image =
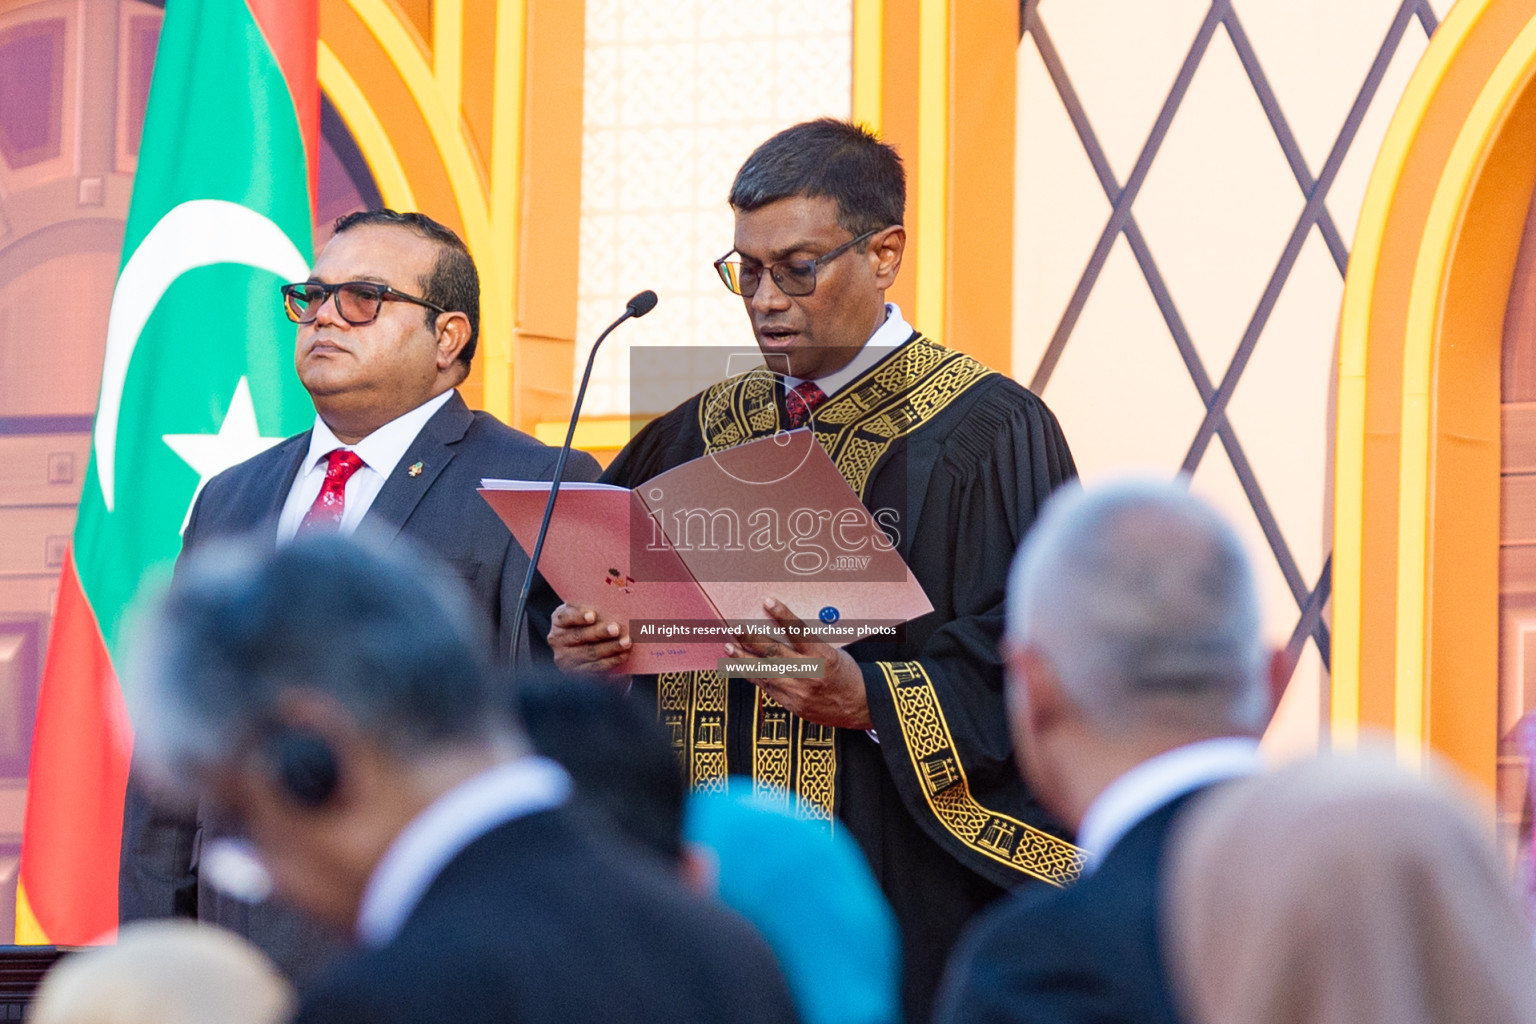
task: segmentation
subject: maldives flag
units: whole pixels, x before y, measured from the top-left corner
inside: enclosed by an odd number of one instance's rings
[[[124,615],[144,584],[164,578],[179,551],[181,530],[197,490],[212,476],[310,424],[314,412],[293,371],[294,328],[282,313],[278,284],[306,278],[312,246],[310,187],[318,161],[317,0],[168,0],[161,33],[109,326],[92,449],[70,555],[65,560],[34,730],[17,905],[16,942],[70,944],[109,940],[117,922],[117,879],[123,803],[132,736],[115,670],[122,653]]]

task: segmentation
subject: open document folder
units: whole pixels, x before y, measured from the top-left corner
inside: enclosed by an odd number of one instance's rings
[[[779,630],[762,609],[765,597],[777,597],[806,623],[808,634],[837,647],[871,635],[893,633],[896,626],[933,608],[884,529],[862,504],[808,429],[763,438],[677,466],[634,489],[591,483],[562,483],[538,569],[565,603],[595,608],[605,619],[627,623],[634,646],[621,671],[638,674],[715,668],[734,633],[758,629]],[[551,484],[546,482],[485,479],[480,492],[528,551],[536,538]],[[897,511],[875,510],[894,529]]]

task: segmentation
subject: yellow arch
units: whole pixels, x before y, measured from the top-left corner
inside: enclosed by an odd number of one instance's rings
[[[466,242],[472,249],[489,238],[489,215],[484,196],[485,188],[469,146],[461,130],[457,106],[449,107],[449,100],[410,30],[404,25],[387,0],[350,0],[351,6],[388,55],[422,114],[448,176],[466,232]]]
[[[853,119],[878,133],[882,130],[882,99],[884,68],[884,0],[854,0],[852,111]]]
[[[1348,274],[1341,318],[1336,443],[1332,725],[1336,745],[1352,746],[1364,724],[1389,726],[1403,760],[1416,763],[1432,745],[1491,785],[1496,730],[1497,474],[1497,375],[1487,373],[1488,357],[1499,352],[1504,307],[1523,220],[1506,216],[1509,204],[1527,202],[1536,183],[1536,160],[1522,138],[1536,121],[1536,17],[1529,0],[1462,0],[1434,36],[1394,116],[1367,191]],[[1368,635],[1367,621],[1390,622],[1390,636]]]
[[[1437,91],[1467,34],[1492,0],[1466,0],[1456,5],[1434,36],[1411,77],[1385,135],[1363,202],[1349,263],[1341,311],[1336,414],[1335,493],[1335,530],[1333,550],[1333,608],[1330,712],[1334,745],[1352,746],[1358,738],[1361,719],[1361,648],[1364,554],[1366,402],[1370,320],[1389,216],[1414,141]]]
[[[319,44],[317,72],[320,86],[330,98],[355,140],[374,177],[385,205],[398,210],[417,209],[415,195],[399,155],[379,117],[354,79],[326,43],[322,40]]]
[[[433,5],[431,54],[389,0],[341,0],[379,45],[425,124],[433,149],[432,157],[444,173],[467,245],[480,265],[482,286],[481,346],[484,389],[480,404],[505,419],[513,419],[512,371],[517,289],[523,83],[527,0],[496,0],[490,153],[481,154],[468,136],[461,111],[464,83],[464,36],[468,14],[464,0],[441,0]],[[374,110],[336,53],[322,43],[321,78],[376,173],[384,201],[402,208],[418,207],[408,168],[414,163],[396,150],[384,118]]]
[[[1453,147],[1432,201],[1410,294],[1403,374],[1398,564],[1397,734],[1400,751],[1409,756],[1423,747],[1427,639],[1426,627],[1430,577],[1428,533],[1431,520],[1432,421],[1434,357],[1439,338],[1447,271],[1471,192],[1498,132],[1517,98],[1524,92],[1536,70],[1536,17],[1534,13],[1488,79]]]

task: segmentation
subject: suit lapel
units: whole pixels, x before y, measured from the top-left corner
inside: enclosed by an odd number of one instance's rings
[[[1175,820],[1191,802],[1210,789],[1211,785],[1207,784],[1173,798],[1150,813],[1125,833],[1106,854],[1091,878],[1101,877],[1116,878],[1127,872],[1140,874],[1150,868],[1155,873],[1162,857],[1163,847]]]
[[[261,507],[255,522],[272,528],[261,531],[272,545],[276,546],[276,526],[310,446],[312,431],[307,431],[284,442],[279,450],[281,457],[271,460],[270,466],[264,466],[251,491],[264,497],[265,507]]]
[[[393,541],[432,485],[455,455],[454,445],[463,439],[473,421],[473,416],[457,392],[427,421],[395,468],[359,525],[356,533],[357,539],[382,546]],[[413,477],[409,469],[419,463],[422,469]]]

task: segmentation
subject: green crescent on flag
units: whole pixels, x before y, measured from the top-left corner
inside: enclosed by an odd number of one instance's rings
[[[307,277],[312,245],[309,158],[298,112],[319,99],[314,80],[314,0],[169,0],[162,28],[109,325],[99,402],[71,555],[66,561],[40,695],[23,844],[17,932],[18,942],[80,943],[95,940],[116,926],[117,857],[130,737],[113,665],[120,662],[124,615],[144,584],[164,577],[180,549],[180,533],[195,495],[206,479],[310,425],[314,411],[293,370],[294,327],[282,313],[278,285]],[[294,67],[281,67],[275,51],[301,55]],[[270,35],[290,32],[278,47]]]

